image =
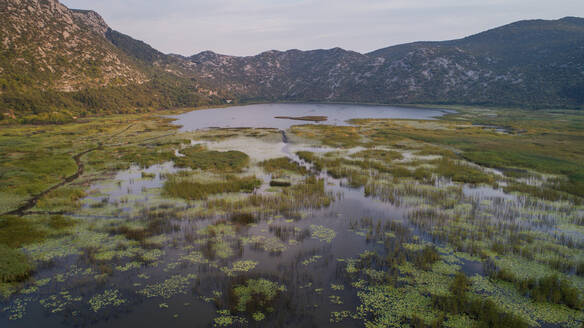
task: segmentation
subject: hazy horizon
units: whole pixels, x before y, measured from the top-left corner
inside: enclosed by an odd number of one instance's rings
[[[326,49],[338,47],[363,53],[393,45],[418,41],[439,41],[459,38],[520,20],[529,19],[557,19],[567,16],[582,16],[584,12],[584,2],[579,0],[567,0],[552,2],[540,0],[532,1],[511,0],[469,1],[438,0],[429,5],[420,0],[400,1],[367,0],[357,3],[347,0],[256,0],[246,1],[224,0],[171,0],[166,3],[150,0],[133,0],[123,1],[105,0],[97,2],[93,0],[62,0],[69,8],[94,10],[101,14],[112,28],[149,44],[162,52],[179,54],[188,56],[207,50],[224,54],[241,56],[254,55],[268,50],[309,49]]]

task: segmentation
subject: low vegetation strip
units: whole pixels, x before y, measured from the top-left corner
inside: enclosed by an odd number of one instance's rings
[[[329,117],[325,116],[301,116],[297,117],[289,116],[276,116],[273,118],[279,119],[283,119],[298,120],[303,121],[320,122],[327,121]]]
[[[224,152],[208,150],[202,145],[196,145],[192,147],[184,149],[179,152],[185,156],[176,158],[175,162],[178,167],[188,167],[194,169],[208,170],[224,172],[238,172],[249,164],[249,156],[243,152],[237,151],[230,151]]]
[[[177,178],[170,178],[164,185],[164,191],[168,196],[173,197],[181,198],[189,200],[202,200],[211,195],[223,193],[238,192],[251,192],[261,185],[261,181],[254,176],[240,178],[232,176],[228,176],[227,178],[221,181],[211,182],[200,182]]]

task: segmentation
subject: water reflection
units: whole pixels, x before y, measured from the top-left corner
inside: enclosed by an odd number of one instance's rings
[[[336,104],[259,104],[252,105],[213,109],[197,110],[171,117],[176,118],[175,124],[182,126],[181,131],[188,131],[209,128],[235,128],[240,127],[288,129],[291,125],[311,124],[342,125],[350,125],[345,121],[356,118],[395,119],[410,119],[431,120],[452,111],[441,109],[434,109],[412,108],[385,106]],[[315,122],[284,119],[276,119],[275,116],[288,116],[286,115],[301,116],[327,116],[327,121],[321,122]]]

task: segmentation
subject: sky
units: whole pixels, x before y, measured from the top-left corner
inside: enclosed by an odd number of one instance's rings
[[[257,54],[264,51],[296,49],[305,50],[339,47],[364,53],[392,45],[416,41],[435,41],[459,38],[523,19],[556,19],[568,16],[584,17],[584,0],[350,0],[61,0],[70,8],[94,10],[101,14],[111,28],[145,42],[165,53],[173,53],[189,56],[205,50],[211,50],[223,54],[244,56]]]

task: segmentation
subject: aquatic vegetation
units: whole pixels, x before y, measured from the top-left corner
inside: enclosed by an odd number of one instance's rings
[[[209,170],[221,172],[240,172],[249,162],[249,156],[243,152],[232,150],[234,151],[221,152],[217,151],[207,150],[203,145],[197,144],[195,146],[183,149],[179,152],[185,156],[183,157],[179,157],[175,159],[176,165],[180,167],[189,167],[193,169]]]
[[[165,299],[168,299],[178,294],[185,294],[190,286],[192,281],[192,280],[196,279],[196,275],[192,274],[185,275],[175,275],[167,279],[160,283],[148,285],[143,289],[137,292],[149,298],[156,297],[161,297]]]
[[[141,268],[142,264],[143,263],[137,262],[129,262],[124,265],[116,266],[116,270],[123,272],[126,272],[132,270]]]
[[[164,185],[164,191],[168,196],[181,198],[189,200],[198,200],[207,199],[208,196],[222,193],[245,192],[251,192],[261,185],[261,181],[254,176],[240,178],[233,176],[226,176],[223,180],[214,182],[204,183],[177,178],[170,178]]]
[[[119,290],[115,289],[109,289],[100,294],[95,295],[88,301],[90,308],[93,312],[97,312],[106,307],[112,307],[110,306],[116,307],[126,303],[126,300],[121,297]]]
[[[433,300],[434,306],[450,313],[455,314],[459,314],[463,313],[467,314],[471,317],[490,326],[497,327],[501,326],[514,327],[528,327],[528,323],[521,318],[498,307],[495,303],[488,299],[474,298],[473,297],[467,298],[466,294],[470,284],[469,279],[462,273],[458,273],[455,278],[450,288],[452,296],[434,296]]]
[[[216,327],[230,327],[236,324],[244,325],[247,323],[247,319],[244,318],[239,316],[231,315],[230,311],[228,310],[220,310],[216,312],[220,315],[218,317],[214,318],[213,322],[213,326]]]
[[[249,260],[244,260],[240,261],[237,261],[232,263],[231,268],[227,267],[222,267],[221,270],[223,272],[228,276],[232,277],[236,275],[236,273],[241,272],[248,272],[253,269],[257,266],[258,262]]]
[[[245,237],[241,239],[243,245],[251,245],[257,249],[262,249],[267,252],[274,253],[280,253],[286,250],[287,246],[279,239],[275,237],[268,237],[260,235],[256,235],[249,238]]]
[[[307,174],[307,169],[287,157],[280,157],[278,158],[270,159],[260,162],[259,166],[263,167],[266,172],[274,174],[282,171],[286,171],[297,174],[303,175]]]
[[[120,147],[117,151],[121,157],[120,159],[124,162],[137,165],[142,168],[146,168],[156,164],[162,164],[162,163],[174,160],[175,158],[174,152],[166,147],[157,147],[153,149],[145,149],[141,147],[131,146],[125,147]]]
[[[343,311],[339,311],[341,312],[334,311],[330,313],[330,320],[329,318],[330,323],[340,323],[340,322],[349,318],[353,315],[352,314],[350,311],[345,310]]]
[[[8,283],[24,281],[29,277],[34,267],[27,256],[19,250],[9,248],[4,245],[0,244],[0,283]]]
[[[245,284],[234,286],[232,292],[236,301],[233,306],[234,310],[241,312],[255,313],[262,311],[272,312],[273,310],[272,305],[276,298],[282,293],[286,291],[286,287],[275,282],[262,278],[258,279],[248,279]]]
[[[66,217],[62,215],[52,215],[51,217],[50,215],[48,226],[53,229],[58,230],[65,229],[74,226],[77,222],[77,221],[68,217]]]
[[[343,302],[339,295],[331,295],[330,294],[329,299],[332,304],[341,305],[343,304]]]
[[[324,242],[331,243],[334,238],[336,237],[336,233],[334,230],[318,225],[310,225],[310,229],[312,234],[312,238],[317,239]]]
[[[34,209],[45,211],[72,211],[78,209],[81,205],[80,200],[87,196],[84,187],[78,186],[66,185],[51,192],[39,199]]]
[[[256,321],[258,322],[264,320],[265,318],[265,314],[261,312],[256,312],[252,314],[252,318]]]
[[[439,161],[437,168],[437,173],[441,176],[445,177],[450,178],[454,181],[459,182],[475,184],[483,183],[487,184],[491,184],[495,181],[493,176],[489,174],[485,173],[479,169],[463,163],[450,160],[446,158]]]
[[[548,122],[533,121],[534,127],[509,122],[531,136],[496,133],[467,123],[476,120],[504,120],[463,110],[455,123],[448,118],[431,122],[388,120],[359,120],[351,127],[295,127],[287,132],[287,150],[298,151],[299,161],[283,157],[280,131],[237,129],[179,132],[149,120],[140,120],[119,139],[108,143],[101,134],[116,130],[106,124],[87,123],[94,132],[71,131],[69,136],[55,135],[75,127],[46,127],[46,131],[22,129],[23,136],[9,138],[26,149],[0,145],[0,170],[38,150],[23,135],[42,135],[59,140],[62,164],[71,160],[70,155],[102,143],[102,147],[81,157],[86,171],[75,181],[56,188],[39,199],[30,216],[0,216],[0,253],[16,254],[18,265],[29,263],[13,278],[1,278],[0,289],[5,314],[0,320],[23,318],[25,311],[38,311],[37,301],[54,320],[103,320],[93,313],[92,299],[103,307],[127,306],[141,308],[142,298],[159,298],[153,305],[163,310],[173,306],[176,295],[192,293],[197,298],[221,308],[212,325],[277,325],[302,312],[302,323],[309,324],[313,314],[321,320],[323,310],[331,323],[363,325],[367,327],[410,326],[473,327],[511,325],[579,327],[582,323],[584,217],[576,166],[582,155],[574,151],[578,132],[570,130],[561,138],[549,128],[564,125],[553,118]],[[47,148],[34,165],[24,164],[17,177],[0,178],[0,208],[16,205],[42,190],[13,184],[24,179],[26,173],[43,185],[60,181],[70,167],[54,168],[60,174],[46,174],[36,165],[56,151]],[[134,166],[180,159],[189,168],[177,169],[170,163],[146,169]],[[220,140],[189,148],[190,140]],[[267,182],[286,182],[287,188],[267,188]],[[553,145],[549,158],[534,156]],[[97,295],[84,294],[96,286],[110,286],[97,289]],[[79,138],[79,144],[63,143],[72,136]],[[300,294],[307,306],[295,306]],[[539,133],[552,133],[552,144]],[[317,147],[313,144],[329,144],[340,148]],[[41,211],[68,213],[61,215],[41,214]],[[124,300],[121,304],[108,303],[108,299]],[[344,258],[329,262],[342,251]],[[11,197],[13,188],[22,196]],[[246,154],[229,153],[233,148]],[[509,155],[498,148],[509,147]],[[313,169],[303,169],[308,162]]]
[[[156,175],[155,173],[150,173],[142,171],[141,173],[141,177],[144,179],[153,179],[157,176]]]
[[[358,292],[358,296],[361,300],[361,305],[357,306],[356,316],[363,321],[367,327],[377,327],[400,326],[404,325],[416,318],[420,318],[425,324],[430,324],[435,320],[431,308],[431,299],[421,294],[413,288],[397,288],[390,286],[372,286]]]
[[[290,129],[293,134],[306,138],[319,140],[324,145],[333,147],[348,148],[358,146],[362,144],[362,138],[357,127],[349,126],[312,125],[308,126],[292,126]]]
[[[0,244],[2,244],[12,248],[17,248],[27,244],[42,241],[48,233],[39,228],[39,224],[34,223],[32,219],[9,215],[4,216],[0,216]]]
[[[51,295],[45,299],[41,299],[39,302],[43,307],[51,313],[55,313],[62,312],[72,307],[75,303],[79,303],[84,299],[80,296],[75,296],[71,295],[69,291],[64,291]]]
[[[399,152],[393,150],[373,149],[369,149],[360,151],[351,155],[352,158],[362,158],[366,160],[369,160],[373,159],[378,160],[385,162],[389,162],[395,160],[399,160],[403,158],[403,155]]]
[[[302,265],[307,266],[311,264],[315,263],[320,259],[323,257],[319,255],[314,255],[309,258],[302,261]]]
[[[156,261],[162,257],[165,253],[163,250],[156,249],[152,249],[145,252],[141,255],[141,259],[145,262],[152,262]]]
[[[195,264],[208,263],[208,260],[204,258],[203,254],[201,252],[197,251],[193,251],[189,253],[181,256],[179,259],[184,262],[189,262],[187,263]]]
[[[29,297],[21,297],[23,298],[18,298],[13,301],[10,306],[3,308],[2,311],[5,312],[9,313],[8,319],[11,320],[18,320],[23,318],[26,313],[27,307],[27,305],[33,300]]]

